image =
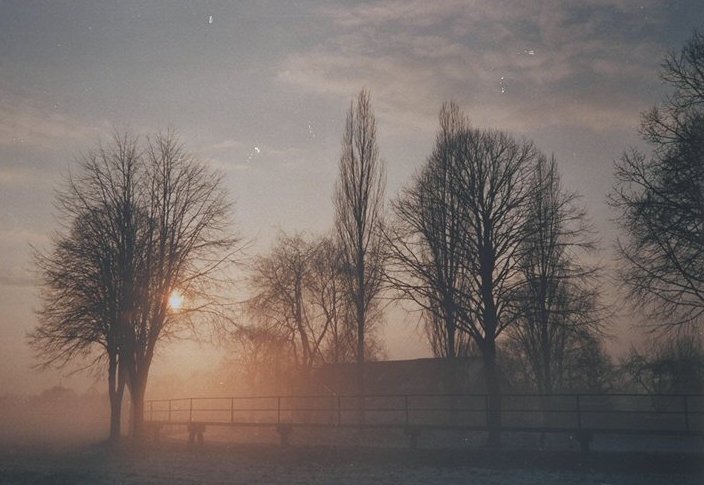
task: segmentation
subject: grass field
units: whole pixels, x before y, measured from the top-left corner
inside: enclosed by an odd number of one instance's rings
[[[101,445],[74,446],[63,448],[55,446],[45,449],[4,449],[0,455],[0,483],[93,484],[239,483],[244,484],[294,483],[299,484],[430,484],[435,483],[512,484],[704,484],[704,455],[697,453],[678,454],[618,453],[597,452],[585,456],[572,452],[543,452],[520,450],[504,451],[498,454],[487,450],[375,448],[365,447],[294,447],[283,449],[274,445],[207,443],[201,447],[189,447],[180,441],[168,441],[156,445],[126,446],[110,449]]]

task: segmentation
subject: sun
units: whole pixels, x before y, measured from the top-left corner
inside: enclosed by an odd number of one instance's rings
[[[184,298],[182,294],[177,290],[173,290],[170,294],[168,300],[168,305],[171,310],[177,311],[181,309],[184,302]]]

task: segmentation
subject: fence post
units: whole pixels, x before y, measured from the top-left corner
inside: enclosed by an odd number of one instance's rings
[[[168,422],[171,422],[172,418],[172,402],[170,398],[168,401]]]
[[[281,423],[281,396],[278,396],[277,399],[277,425]]]
[[[577,423],[578,429],[576,433],[576,438],[580,445],[580,449],[582,453],[588,453],[590,450],[590,444],[593,438],[593,432],[590,430],[584,430],[582,421],[580,395],[576,394],[576,399]]]
[[[685,419],[685,424],[687,433],[690,433],[690,427],[688,409],[688,402],[687,395],[683,395],[683,400]]]
[[[341,397],[339,394],[337,397],[337,408],[338,426],[341,425],[342,418],[341,405]]]
[[[193,412],[193,398],[190,398],[189,416],[189,422],[192,422]]]
[[[231,406],[230,413],[231,423],[234,423],[234,397],[231,397]]]
[[[409,399],[408,395],[404,395],[404,399],[405,417],[405,423],[407,427],[409,424]]]
[[[485,400],[484,398],[485,404],[485,410],[486,426],[487,430],[489,428],[490,418],[490,416],[489,395],[485,393]]]

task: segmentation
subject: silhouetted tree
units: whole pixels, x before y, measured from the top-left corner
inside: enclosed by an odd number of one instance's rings
[[[334,192],[335,224],[345,265],[346,285],[346,295],[353,313],[353,325],[356,337],[356,359],[358,363],[358,391],[361,396],[364,392],[365,337],[378,317],[378,296],[381,289],[383,260],[380,228],[382,223],[385,176],[383,165],[378,153],[375,117],[372,112],[369,91],[363,90],[351,104],[347,115],[342,142],[342,152],[339,163],[339,175]]]
[[[603,339],[591,332],[576,327],[566,336],[561,358],[559,381],[554,387],[557,392],[604,393],[619,389],[623,393],[622,378],[622,372],[614,363],[604,347]],[[536,392],[537,388],[533,369],[527,362],[521,342],[512,338],[501,341],[499,356],[503,375],[510,384],[513,392]],[[547,394],[541,398],[543,407],[549,410],[551,399]],[[546,425],[550,423],[551,419],[550,413],[543,414]]]
[[[704,344],[700,335],[693,333],[672,334],[666,338],[652,339],[641,352],[633,348],[624,363],[624,368],[633,382],[646,392],[651,394],[692,393],[701,393],[704,389]]]
[[[30,342],[42,367],[56,366],[62,368],[75,361],[80,361],[87,367],[107,365],[109,399],[111,408],[110,439],[114,441],[120,436],[121,408],[126,379],[125,361],[121,352],[126,330],[125,318],[133,306],[132,281],[136,234],[138,180],[140,171],[140,153],[136,137],[115,134],[111,144],[101,145],[81,158],[77,175],[70,177],[57,199],[60,217],[65,229],[54,236],[51,251],[47,253],[36,252],[35,259],[42,283],[42,305],[38,313],[39,325],[30,335]]]
[[[351,319],[350,307],[345,296],[345,271],[341,249],[334,238],[324,237],[314,243],[310,272],[306,282],[312,308],[318,318],[323,320],[328,328],[328,334],[323,343],[322,350],[322,360],[334,364],[355,361],[355,334],[352,327],[348,323]],[[369,341],[369,334],[365,340]]]
[[[222,184],[222,176],[210,169],[187,152],[174,133],[156,134],[147,140],[143,157],[144,168],[139,204],[140,217],[136,271],[134,276],[136,288],[135,311],[131,314],[129,329],[121,349],[129,377],[128,382],[132,403],[134,434],[139,436],[144,416],[144,400],[150,367],[159,342],[181,334],[192,335],[200,323],[226,321],[230,315],[227,296],[233,282],[228,272],[240,249],[239,239],[231,231],[230,204]],[[169,307],[169,298],[175,291],[183,294],[185,306],[175,309]]]
[[[465,210],[465,257],[463,262],[470,277],[469,286],[462,309],[461,328],[472,336],[483,356],[487,389],[490,400],[489,425],[489,445],[498,445],[500,441],[501,405],[500,379],[496,359],[496,339],[513,322],[509,315],[511,297],[518,279],[523,248],[522,243],[526,236],[526,211],[533,189],[531,184],[534,165],[538,154],[532,143],[515,140],[502,132],[471,130],[465,130],[461,141],[462,157],[453,175]]]
[[[571,336],[569,347],[569,356],[563,361],[562,389],[567,392],[605,393],[612,392],[619,383],[620,377],[619,370],[612,360],[605,348],[603,340],[593,332],[585,331],[579,331]]]
[[[256,258],[253,264],[249,281],[254,294],[247,304],[249,310],[262,328],[267,328],[272,335],[277,335],[288,343],[290,351],[297,368],[307,374],[316,362],[320,362],[320,348],[330,326],[330,320],[326,318],[318,319],[314,314],[307,286],[312,278],[314,250],[314,245],[305,240],[300,235],[288,236],[281,234],[277,240],[270,254]]]
[[[172,133],[149,137],[143,146],[130,135],[114,136],[113,143],[84,157],[79,175],[69,180],[68,188],[59,195],[59,202],[70,232],[56,236],[53,253],[37,258],[45,281],[44,305],[40,313],[40,324],[30,339],[44,361],[64,363],[89,353],[97,344],[103,347],[107,356],[112,405],[120,402],[125,382],[129,388],[132,404],[134,434],[139,436],[144,412],[144,400],[149,370],[158,342],[184,331],[194,330],[197,319],[222,317],[227,313],[219,289],[229,280],[225,271],[238,249],[238,240],[229,231],[229,208],[219,177],[187,153]],[[177,311],[169,307],[169,297],[175,290],[185,295],[187,306]]]
[[[578,353],[588,335],[593,339],[598,338],[604,312],[598,302],[598,294],[595,284],[596,268],[585,263],[594,248],[584,214],[576,205],[576,194],[563,191],[555,160],[540,156],[536,162],[533,185],[536,189],[528,200],[526,234],[521,242],[523,255],[519,264],[520,285],[516,289],[514,301],[515,323],[508,334],[519,344],[514,348],[520,352],[533,387],[542,393],[549,394],[566,386],[567,371],[571,361]]]
[[[652,148],[649,156],[631,148],[616,164],[617,183],[609,200],[621,212],[620,225],[628,237],[617,244],[623,264],[620,275],[629,291],[629,296],[642,307],[647,308],[653,323],[662,329],[698,323],[704,311],[704,208],[704,107],[704,35],[696,32],[680,53],[671,53],[664,62],[661,76],[664,82],[674,89],[661,106],[656,107],[644,115],[641,127],[643,138]]]
[[[464,263],[466,221],[462,195],[455,186],[454,173],[462,157],[462,133],[468,129],[468,123],[453,102],[442,106],[439,117],[440,129],[436,136],[435,147],[425,166],[414,178],[409,188],[405,189],[393,204],[395,221],[385,232],[388,252],[386,277],[403,298],[410,299],[423,309],[427,335],[435,356],[451,359],[469,354],[471,338],[468,333],[459,331],[460,308],[464,303],[464,296],[469,292],[470,276]]]
[[[395,207],[400,220],[397,232],[390,237],[392,259],[406,271],[410,279],[395,278],[396,286],[439,318],[449,338],[454,327],[464,332],[473,340],[483,357],[487,390],[489,397],[489,445],[498,445],[500,441],[501,410],[501,388],[496,356],[496,340],[514,321],[511,317],[511,307],[520,275],[520,268],[526,235],[529,204],[534,192],[533,173],[539,154],[531,142],[516,140],[503,132],[472,129],[455,106],[446,104],[441,113],[441,127],[434,152],[414,187],[403,195]],[[456,341],[448,353],[456,352]]]

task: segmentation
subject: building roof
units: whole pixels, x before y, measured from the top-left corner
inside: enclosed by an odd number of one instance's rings
[[[483,374],[483,366],[481,358],[458,358],[453,361],[437,358],[428,358],[408,360],[378,361],[364,362],[365,394],[419,394],[442,393],[464,393],[481,392],[485,390]],[[313,372],[315,384],[327,392],[342,395],[350,395],[357,394],[358,365],[354,363],[324,365]]]

